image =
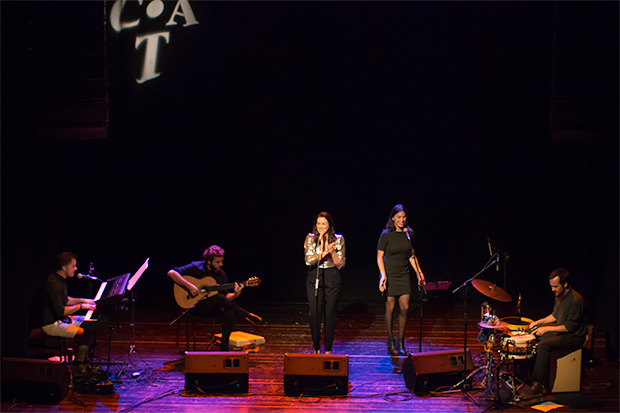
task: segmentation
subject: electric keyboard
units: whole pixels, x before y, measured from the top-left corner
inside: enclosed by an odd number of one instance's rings
[[[132,274],[128,273],[107,280],[107,281],[102,282],[94,299],[99,310],[103,307],[110,304],[115,304],[121,302],[125,293],[127,284],[131,275]],[[84,320],[86,321],[90,320],[95,310],[89,310],[86,315]]]

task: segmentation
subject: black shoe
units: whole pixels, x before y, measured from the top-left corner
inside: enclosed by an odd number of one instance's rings
[[[83,375],[88,375],[97,374],[101,368],[101,366],[92,366],[89,362],[84,362],[74,361],[71,365],[71,370],[74,374]]]
[[[248,312],[244,315],[244,316],[246,320],[250,322],[252,324],[260,324],[262,321],[262,317],[259,316],[255,314]]]
[[[396,349],[394,339],[392,336],[388,336],[387,343],[388,350],[388,354],[393,357],[394,357],[398,356],[398,352]]]
[[[544,395],[544,390],[543,385],[537,382],[533,382],[532,386],[522,385],[518,387],[517,392],[522,399],[528,399],[539,398]]]
[[[397,346],[398,352],[398,354],[402,355],[407,356],[408,354],[405,348],[404,338],[399,338],[398,343],[398,348]]]

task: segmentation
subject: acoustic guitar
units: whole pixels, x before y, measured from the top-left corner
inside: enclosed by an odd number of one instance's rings
[[[207,276],[200,279],[189,276],[183,276],[186,280],[194,285],[198,288],[199,292],[198,296],[192,297],[186,289],[175,283],[173,291],[176,302],[181,307],[186,309],[191,307],[203,299],[214,296],[220,291],[224,291],[234,289],[235,283],[217,284],[216,280],[211,276]],[[261,280],[257,277],[250,277],[247,281],[238,283],[245,287],[255,287],[261,284]]]

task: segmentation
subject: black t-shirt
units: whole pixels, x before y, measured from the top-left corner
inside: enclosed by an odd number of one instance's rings
[[[186,265],[178,267],[172,269],[177,272],[182,276],[190,276],[199,279],[203,278],[207,276],[213,277],[218,284],[223,284],[229,282],[225,273],[222,269],[215,272],[213,272],[207,269],[207,264],[203,261],[195,261]]]
[[[69,321],[68,317],[64,315],[64,308],[68,301],[67,286],[66,279],[54,272],[47,277],[45,288],[45,295],[43,304],[42,325],[48,325],[60,320],[63,321]]]
[[[384,259],[384,263],[387,274],[403,274],[409,273],[409,258],[411,255],[412,248],[406,232],[389,231],[387,228],[382,233],[379,240],[377,249],[385,252]]]

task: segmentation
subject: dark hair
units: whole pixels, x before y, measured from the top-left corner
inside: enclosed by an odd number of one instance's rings
[[[204,261],[212,261],[214,257],[219,257],[224,256],[225,252],[222,248],[216,245],[212,245],[203,252],[203,257]]]
[[[319,236],[319,232],[316,227],[318,219],[322,217],[326,219],[329,223],[329,227],[327,232],[328,238],[328,243],[335,242],[336,238],[335,237],[334,220],[330,213],[323,211],[316,215],[313,222],[312,232],[318,237]]]
[[[77,260],[77,256],[75,253],[67,251],[67,252],[60,253],[57,257],[57,270],[61,270],[63,266],[68,265],[70,264],[73,259]]]
[[[396,204],[392,209],[390,213],[389,217],[385,226],[386,229],[391,232],[396,230],[394,229],[396,229],[394,224],[393,217],[397,214],[402,211],[403,212],[408,216],[408,213],[406,207],[402,204]],[[412,232],[410,228],[408,226],[404,229],[409,232]]]
[[[565,269],[561,268],[557,268],[551,272],[548,278],[550,280],[551,280],[556,277],[559,277],[560,284],[563,286],[567,283],[568,283],[569,276],[569,272]]]

